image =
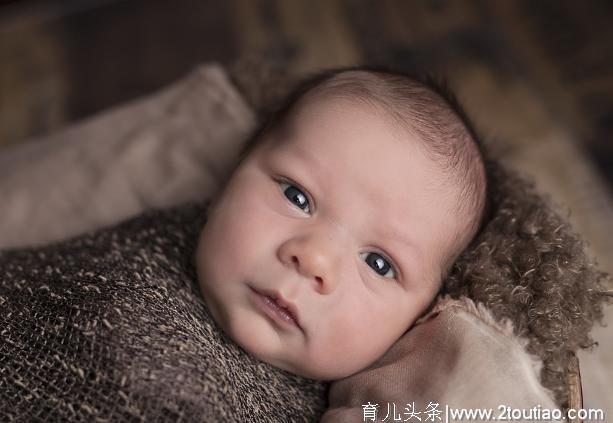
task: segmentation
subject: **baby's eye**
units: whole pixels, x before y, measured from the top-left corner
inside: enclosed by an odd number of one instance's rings
[[[363,258],[366,257],[366,261],[368,265],[372,267],[379,275],[387,278],[396,279],[397,275],[394,269],[390,263],[384,257],[377,253],[371,252],[367,253],[362,253],[359,255]]]
[[[291,202],[305,212],[310,213],[309,201],[307,197],[300,189],[293,185],[283,181],[279,182],[285,196]]]

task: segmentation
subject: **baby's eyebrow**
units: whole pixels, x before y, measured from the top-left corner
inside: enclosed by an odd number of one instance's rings
[[[298,145],[292,145],[290,149],[286,150],[280,149],[279,152],[283,156],[289,155],[292,159],[292,161],[305,171],[309,177],[310,182],[314,185],[319,193],[323,186],[320,178],[324,179],[328,175],[323,172],[324,168],[319,157],[309,150]]]
[[[391,228],[386,227],[380,230],[381,235],[387,239],[391,239],[399,243],[409,247],[417,256],[418,260],[422,258],[422,253],[416,246],[412,239],[411,239],[405,234],[399,232]]]
[[[385,227],[377,231],[383,239],[387,239],[395,241],[396,245],[401,245],[409,248],[410,252],[404,253],[396,248],[390,252],[395,259],[399,261],[398,265],[401,267],[401,273],[404,268],[405,276],[410,280],[414,280],[424,273],[429,271],[430,264],[429,260],[425,260],[425,253],[422,249],[418,248],[417,244],[406,234],[394,230],[393,227]]]
[[[304,162],[304,164],[314,168],[315,170],[322,169],[322,164],[320,158],[310,150],[299,145],[295,145],[294,148],[297,150],[299,159]]]

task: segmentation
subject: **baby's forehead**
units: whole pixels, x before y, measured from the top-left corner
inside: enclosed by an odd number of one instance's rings
[[[310,134],[326,131],[341,131],[346,134],[350,130],[356,138],[363,138],[375,135],[389,135],[391,139],[406,143],[418,141],[413,133],[406,127],[400,124],[393,114],[380,104],[353,97],[325,96],[318,96],[317,98],[305,100],[296,107],[279,126],[282,130],[285,139],[295,140],[297,136],[304,135],[304,131]],[[371,142],[377,142],[378,138],[373,138]]]
[[[335,92],[328,93],[324,91],[312,96],[306,96],[298,101],[293,114],[294,118],[298,121],[314,114],[328,114],[343,115],[347,117],[359,117],[359,112],[387,120],[393,115],[388,108],[384,107],[386,103],[384,99],[380,99],[376,100],[354,95],[340,95]]]
[[[421,169],[429,173],[431,183],[423,188],[433,190],[435,186],[434,182],[439,181],[447,176],[438,162],[428,155],[423,147],[424,142],[417,135],[395,125],[392,118],[381,109],[357,100],[333,97],[319,99],[303,106],[284,129],[275,133],[272,137],[274,141],[270,143],[271,151],[302,157],[316,165],[324,163],[335,170],[327,175],[330,180],[349,178],[354,180],[363,178],[364,174],[376,179],[380,173],[397,175],[402,169],[417,163]],[[406,186],[407,181],[403,178],[389,177],[382,181],[386,187],[399,187]],[[317,172],[317,166],[308,168],[312,172]],[[356,185],[355,189],[361,189],[362,185]]]

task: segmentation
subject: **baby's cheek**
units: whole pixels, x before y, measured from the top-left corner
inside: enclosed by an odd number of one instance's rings
[[[240,240],[236,238],[239,233],[229,219],[228,213],[223,213],[215,216],[205,224],[200,239],[197,254],[198,277],[201,285],[210,291],[223,284],[222,282],[235,279],[233,274],[237,269],[236,262],[239,258],[237,248],[237,244]],[[207,292],[210,296],[215,292]]]
[[[339,318],[327,333],[322,333],[318,340],[313,342],[312,347],[308,353],[312,371],[319,374],[319,379],[339,379],[364,369],[383,354],[388,349],[390,340],[382,338],[379,332],[364,320],[348,317],[346,318]]]

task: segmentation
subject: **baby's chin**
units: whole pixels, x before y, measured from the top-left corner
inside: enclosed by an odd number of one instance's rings
[[[320,368],[315,365],[309,366],[305,366],[305,363],[296,363],[283,358],[260,356],[252,354],[262,361],[270,365],[301,377],[314,380],[323,381],[331,381],[340,379],[353,373],[354,372],[340,373],[331,369],[326,369]]]
[[[261,337],[253,337],[254,331],[270,329],[264,325],[260,328],[248,327],[230,319],[226,322],[221,322],[220,326],[228,336],[242,349],[253,357],[274,367],[305,378],[322,381],[329,381],[342,378],[356,372],[345,369],[338,369],[341,363],[321,365],[308,359],[307,354],[296,351],[290,351],[282,338],[275,333],[271,336]],[[260,323],[252,320],[251,324]]]
[[[342,366],[339,362],[339,366],[332,368],[319,367],[315,366],[308,368],[292,366],[292,369],[284,369],[299,376],[315,380],[327,382],[331,382],[335,380],[339,380],[360,372],[369,367],[367,366],[355,367],[350,369],[348,368],[338,368]]]
[[[271,351],[270,346],[262,346],[239,343],[242,348],[261,361],[290,373],[309,379],[321,381],[331,381],[341,379],[363,370],[366,366],[348,368],[341,362],[330,365],[330,363],[323,364],[305,359],[297,359],[289,355],[285,352]]]

